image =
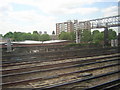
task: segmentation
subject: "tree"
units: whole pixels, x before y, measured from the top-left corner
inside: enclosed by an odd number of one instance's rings
[[[63,32],[65,31],[61,32],[61,34],[59,34],[59,39],[64,40],[75,40],[75,33],[73,32]]]
[[[76,35],[75,32],[70,32],[71,39],[69,40],[75,40],[76,39]]]
[[[40,35],[36,33],[32,34],[32,40],[34,40],[39,41],[40,39]]]
[[[83,30],[82,34],[81,41],[85,42],[89,42],[92,41],[92,37],[91,32],[90,30]]]
[[[39,34],[38,31],[33,31],[33,34]]]
[[[32,34],[30,33],[23,33],[22,36],[24,40],[32,40]]]
[[[110,40],[118,38],[117,37],[117,35],[115,31],[112,30],[114,29],[109,29],[108,32],[108,39]]]
[[[94,30],[92,33],[93,37],[96,33],[97,34],[101,32],[98,30]]]
[[[95,34],[94,34],[93,38],[93,42],[97,43],[101,43],[104,39],[104,33],[100,32]]]
[[[22,32],[14,32],[14,36],[13,40],[16,41],[24,41],[24,39],[23,36],[22,38],[23,34]]]
[[[36,32],[38,31],[34,31],[33,34],[29,33],[19,32],[13,32],[15,33],[9,32],[4,35],[5,38],[12,38],[14,42],[15,41],[21,41],[28,40],[32,40],[41,41],[39,40],[44,41],[50,40],[50,36],[47,34],[43,34],[41,35]]]
[[[0,37],[3,37],[2,33],[1,35],[0,33]]]
[[[9,32],[5,34],[4,37],[5,38],[13,38],[14,36],[15,35],[11,32]]]
[[[53,30],[52,35],[55,35],[55,31],[54,32]]]
[[[59,35],[59,39],[63,40],[67,40],[68,37],[66,32],[62,31]]]
[[[62,31],[60,35],[59,33],[59,39],[63,40],[67,40],[70,39],[70,35],[66,32],[63,31],[63,33]]]
[[[94,30],[92,33],[92,41],[96,43],[100,43],[99,44],[104,40],[104,32],[103,31],[101,32],[97,30]]]
[[[40,41],[46,41],[50,40],[50,36],[47,34],[42,34],[40,37]]]

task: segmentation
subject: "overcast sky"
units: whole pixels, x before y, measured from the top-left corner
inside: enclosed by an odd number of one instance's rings
[[[55,24],[59,22],[64,22],[68,20],[72,20],[76,19],[80,21],[83,20],[87,20],[105,17],[109,16],[113,16],[118,14],[118,1],[120,0],[0,0],[0,34],[4,34],[10,31],[15,32],[13,31],[28,32],[32,32],[36,30],[37,31],[43,31],[41,32],[47,31],[48,34],[51,34],[54,29],[55,32],[56,28]]]

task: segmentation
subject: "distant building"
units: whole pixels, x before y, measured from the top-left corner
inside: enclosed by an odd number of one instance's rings
[[[67,32],[74,32],[79,29],[86,29],[90,30],[91,29],[91,25],[89,21],[83,22],[78,22],[78,20],[74,20],[74,21],[69,20],[66,22],[60,23],[56,23],[56,35],[59,35],[62,31]]]
[[[49,35],[51,40],[58,40],[58,39],[57,35]]]
[[[79,28],[82,29],[86,29],[90,30],[91,28],[91,23],[88,21],[84,21],[86,22],[79,22]]]
[[[39,31],[39,34],[42,34],[42,31]]]
[[[69,32],[73,32],[74,31],[74,27],[72,26],[74,26],[72,21],[70,19],[69,21],[61,23],[57,23],[56,26],[56,35],[59,35],[62,31]]]
[[[7,39],[2,37],[0,37],[0,43],[3,43],[1,42],[6,43],[7,41]]]
[[[47,31],[44,31],[44,34],[47,34]]]
[[[52,35],[50,35],[50,38],[53,40],[57,40],[58,38],[56,34],[55,36],[55,31],[52,31]]]

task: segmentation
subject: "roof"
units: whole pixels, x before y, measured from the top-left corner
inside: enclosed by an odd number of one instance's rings
[[[48,43],[54,43],[68,41],[66,40],[53,40],[47,41],[41,42],[43,41],[37,41],[27,40],[25,41],[17,42],[13,42],[11,43],[18,44],[35,44]]]

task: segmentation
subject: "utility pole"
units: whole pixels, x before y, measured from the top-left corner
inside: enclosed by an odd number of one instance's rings
[[[11,52],[12,50],[11,45],[11,41],[8,37],[7,42],[7,52]]]
[[[76,43],[80,43],[81,39],[81,31],[82,30],[78,29],[76,31]]]
[[[108,27],[106,22],[106,25],[104,29],[104,47],[108,46],[109,42],[108,37]]]
[[[120,46],[120,33],[118,33],[118,46]]]

